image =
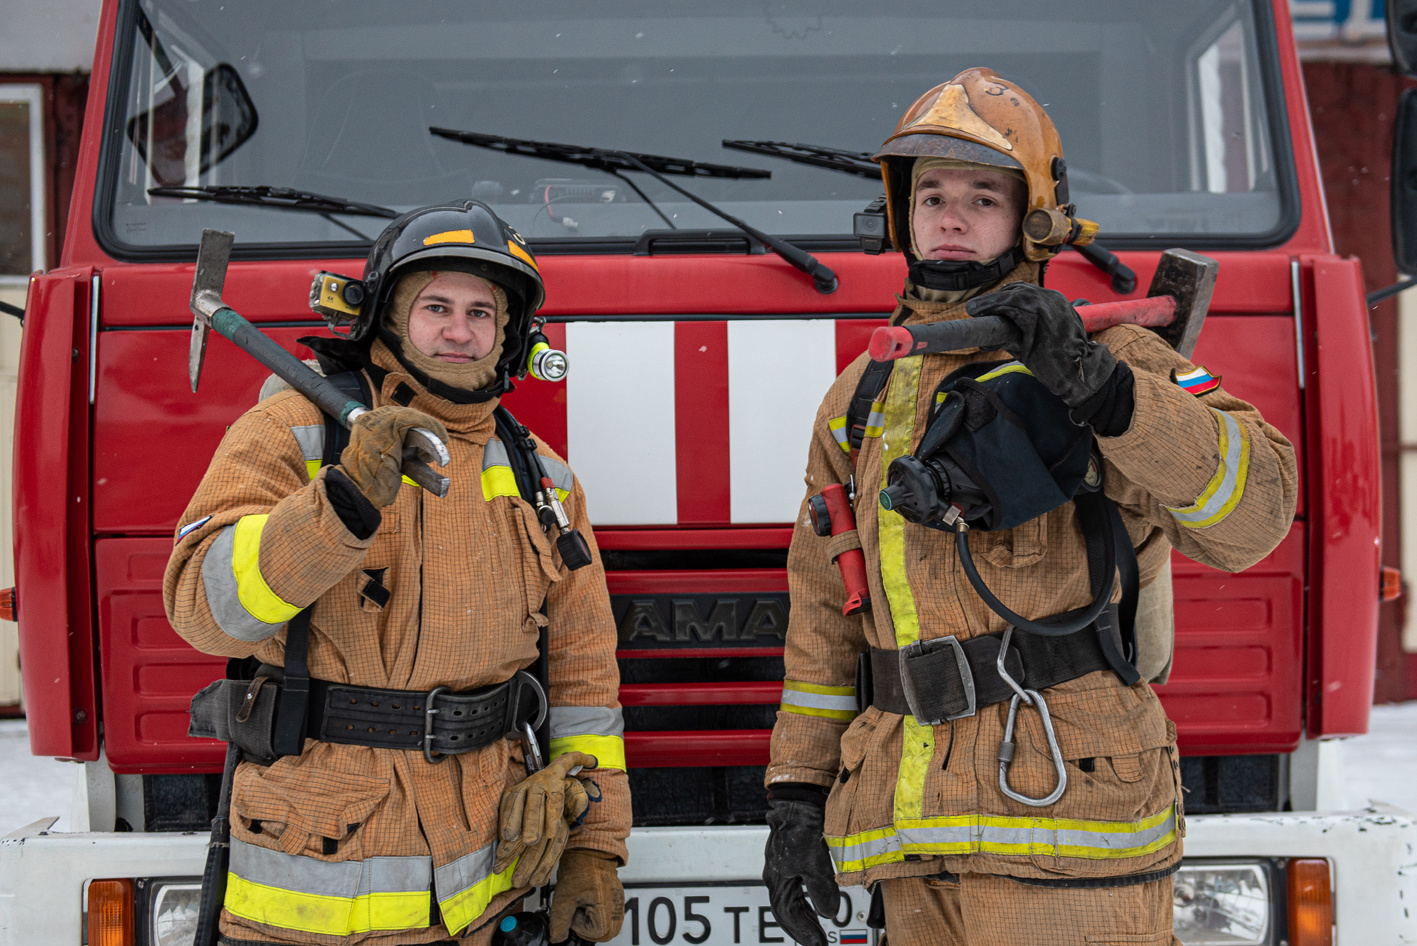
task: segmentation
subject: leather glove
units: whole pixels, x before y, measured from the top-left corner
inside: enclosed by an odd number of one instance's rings
[[[412,428],[421,427],[430,431],[446,444],[449,436],[442,423],[430,416],[411,408],[387,404],[359,416],[350,427],[350,441],[341,454],[339,468],[377,509],[383,509],[396,499],[402,480],[401,470],[406,438]],[[428,462],[434,459],[430,456],[421,458]],[[416,441],[410,441],[408,446],[416,446]]]
[[[1115,377],[1117,362],[1108,349],[1090,339],[1079,315],[1062,294],[1027,282],[1015,282],[967,301],[965,310],[973,317],[999,316],[1012,322],[1018,330],[1020,342],[1007,346],[1016,359],[1029,368],[1040,383],[1075,410],[1093,398]]]
[[[570,823],[579,819],[589,805],[589,798],[583,784],[569,773],[573,767],[595,768],[598,763],[594,756],[578,752],[569,752],[559,756],[548,765],[505,791],[499,805],[500,840],[497,847],[493,870],[500,873],[515,859],[519,859],[512,876],[512,887],[541,886],[547,882],[568,841]]]
[[[770,832],[765,851],[763,879],[768,889],[772,909],[777,922],[801,946],[827,946],[828,940],[820,922],[812,912],[827,918],[836,916],[841,895],[824,836],[825,789],[807,785],[778,785],[773,788],[767,820]]]
[[[551,943],[564,943],[573,930],[580,938],[594,942],[605,942],[619,934],[624,918],[625,896],[618,874],[618,857],[594,849],[577,848],[565,851],[561,858],[560,868],[551,903],[549,936]]]

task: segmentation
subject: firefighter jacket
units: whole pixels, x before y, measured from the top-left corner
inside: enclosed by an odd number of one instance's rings
[[[941,379],[967,363],[1009,359],[1005,353],[967,350],[897,360],[884,395],[872,407],[864,441],[853,466],[842,420],[868,359],[863,353],[833,384],[816,416],[806,474],[808,497],[855,475],[857,531],[866,562],[872,610],[849,618],[841,615],[846,592],[830,554],[843,544],[814,534],[803,502],[787,561],[792,608],[785,649],[786,678],[765,781],[831,786],[824,829],[842,886],[939,873],[983,872],[1033,878],[1135,875],[1165,869],[1179,860],[1184,827],[1174,729],[1147,683],[1127,687],[1110,671],[1097,671],[1044,690],[1068,774],[1066,793],[1052,806],[1037,809],[1011,800],[999,791],[997,759],[1009,703],[981,706],[976,714],[932,727],[870,706],[858,714],[854,691],[858,655],[869,647],[889,649],[951,634],[962,640],[1003,631],[1006,625],[973,591],[959,565],[953,534],[910,523],[877,503],[889,462],[916,449]],[[1292,446],[1251,407],[1217,385],[1182,385],[1197,369],[1149,330],[1122,325],[1095,336],[1134,371],[1135,414],[1125,434],[1097,439],[1105,464],[1105,493],[1117,502],[1139,557],[1142,585],[1156,577],[1173,547],[1201,563],[1234,572],[1267,555],[1288,532],[1296,505],[1296,468]],[[969,533],[970,551],[988,587],[1011,609],[1032,620],[1086,605],[1092,599],[1084,539],[1071,501],[1010,531]],[[1036,798],[1048,795],[1057,780],[1037,710],[1022,706],[1009,782],[1014,790]],[[899,299],[908,324],[967,317],[963,306]],[[1037,264],[1023,263],[1003,280],[1037,280]]]
[[[320,410],[291,390],[272,396],[244,414],[227,432],[182,519],[163,585],[167,616],[180,635],[203,652],[283,664],[286,621],[312,604],[308,662],[312,679],[421,692],[442,686],[461,692],[500,683],[537,661],[539,629],[549,627],[550,756],[577,749],[596,755],[601,767],[587,774],[601,794],[568,844],[625,858],[630,821],[613,623],[604,576],[578,481],[540,440],[536,445],[573,521],[591,546],[593,564],[570,572],[517,489],[504,446],[495,436],[492,401],[462,406],[430,395],[407,374],[380,341],[373,344],[373,362],[388,373],[372,386],[375,404],[406,403],[443,421],[450,434],[449,492],[441,500],[407,481],[370,539],[353,537],[330,504],[320,463],[325,427]],[[307,741],[301,755],[283,757],[268,767],[243,762],[235,774],[231,808],[232,847],[222,931],[235,939],[312,943],[363,942],[378,944],[428,942],[477,927],[525,891],[510,890],[511,869],[493,874],[498,803],[504,789],[525,777],[520,746],[504,739],[432,765],[418,752]]]

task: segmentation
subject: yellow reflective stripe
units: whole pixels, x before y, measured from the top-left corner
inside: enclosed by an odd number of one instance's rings
[[[255,922],[287,929],[328,935],[343,936],[380,930],[399,930],[428,927],[429,923],[429,896],[427,891],[376,892],[350,898],[296,891],[256,883],[228,872],[224,906],[232,914]]]
[[[880,401],[873,401],[864,430],[864,436],[871,437],[881,436],[885,427],[884,403]]]
[[[270,589],[259,569],[259,554],[261,533],[269,516],[264,514],[245,516],[235,524],[232,555],[232,570],[236,581],[238,598],[243,608],[253,617],[266,624],[284,624],[302,609],[283,600]]]
[[[321,460],[306,460],[305,465],[307,470],[308,478],[312,480],[316,477],[322,465]]]
[[[481,478],[484,499],[489,501],[498,496],[520,496],[513,472],[509,466],[493,466],[483,470]]]
[[[990,371],[978,377],[976,381],[981,382],[997,378],[1006,374],[1019,373],[1031,376],[1034,374],[1026,366],[1016,361],[1005,363],[1001,366]]]
[[[1218,419],[1218,440],[1219,462],[1216,472],[1194,504],[1184,507],[1166,507],[1181,526],[1193,529],[1203,528],[1220,522],[1234,510],[1242,498],[1247,479],[1250,450],[1249,430],[1228,413],[1212,409]]]
[[[1173,844],[1177,838],[1175,807],[1171,806],[1152,816],[1133,822],[981,815],[977,814],[906,820],[889,827],[826,839],[835,864],[840,872],[851,872],[905,860],[908,855],[989,854],[1058,856],[1092,860],[1106,860],[1143,856]]]
[[[567,752],[576,751],[584,752],[595,756],[600,768],[627,770],[623,738],[619,736],[584,734],[554,738],[550,740],[549,752],[552,759]]]
[[[813,684],[789,679],[784,680],[780,711],[815,717],[849,721],[857,717],[856,702],[856,688],[852,686],[834,686]]]
[[[911,715],[904,715],[902,719],[902,751],[893,801],[893,818],[897,823],[922,818],[926,778],[929,773],[935,749],[934,727],[920,723]]]
[[[518,858],[500,873],[491,874],[464,890],[438,901],[443,922],[450,933],[456,934],[482,915],[496,896],[513,888],[512,877]]]
[[[846,416],[829,419],[828,424],[829,429],[833,437],[837,443],[846,453],[850,453],[849,435],[846,429]]]

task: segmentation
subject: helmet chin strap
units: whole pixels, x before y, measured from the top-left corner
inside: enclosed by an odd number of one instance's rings
[[[933,290],[956,291],[987,285],[1001,279],[1020,264],[1025,258],[1022,248],[1016,245],[994,260],[987,262],[968,260],[919,260],[909,253],[908,275],[912,284]]]

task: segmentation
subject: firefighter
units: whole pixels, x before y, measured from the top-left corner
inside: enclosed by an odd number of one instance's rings
[[[346,340],[311,341],[328,373],[346,366],[367,382],[373,408],[355,421],[337,463],[321,466],[328,425],[319,410],[293,390],[269,396],[231,425],[182,519],[163,587],[172,627],[202,652],[260,661],[234,731],[262,716],[262,701],[301,650],[310,680],[302,750],[273,759],[257,744],[235,772],[231,797],[231,845],[220,937],[228,943],[487,943],[500,916],[560,865],[550,918],[551,939],[609,940],[620,930],[624,897],[618,877],[630,824],[613,622],[604,576],[577,479],[543,441],[498,427],[498,399],[524,370],[544,289],[536,262],[514,230],[479,202],[410,211],[390,224],[371,249],[363,282],[366,296]],[[538,460],[572,524],[586,540],[590,563],[572,570],[519,487],[516,467]],[[431,431],[448,446],[450,487],[441,500],[401,477],[404,444],[415,427]],[[549,701],[549,765],[528,777],[533,729]],[[543,630],[549,668],[546,695],[534,677]]]
[[[808,501],[830,484],[854,484],[856,532],[824,539],[812,532],[805,502],[789,549],[788,572],[792,606],[785,651],[786,677],[766,778],[770,807],[764,877],[779,924],[803,946],[828,943],[817,916],[836,916],[839,884],[870,887],[890,944],[1172,943],[1172,876],[1182,856],[1184,825],[1174,728],[1149,685],[1137,676],[1123,632],[1129,599],[1159,574],[1173,548],[1206,565],[1235,572],[1258,562],[1287,535],[1296,504],[1296,468],[1292,446],[1256,412],[1147,329],[1120,325],[1089,339],[1075,310],[1061,294],[1042,288],[1045,265],[1059,247],[1036,244],[1020,228],[1025,213],[1042,208],[1073,219],[1060,140],[1046,112],[1016,84],[976,67],[929,91],[912,105],[879,152],[890,237],[905,254],[909,273],[891,323],[909,325],[987,315],[1012,320],[1022,340],[1012,352],[959,351],[901,358],[879,386],[861,383],[871,362],[864,353],[837,378],[815,417],[806,475]],[[1089,429],[1102,493],[1077,496],[1012,528],[957,533],[910,522],[878,500],[892,462],[916,452],[949,377],[1018,379],[1022,373],[1061,414],[1060,428]],[[872,610],[847,618],[835,557],[858,545],[864,552]],[[1116,572],[1089,562],[1105,559],[1106,536],[1082,511],[1116,509]],[[1044,637],[1091,603],[1098,615],[1074,634]],[[973,436],[997,419],[987,413],[968,418],[953,436]],[[996,482],[995,502],[1006,506],[1015,483]],[[866,405],[852,421],[852,400]]]

